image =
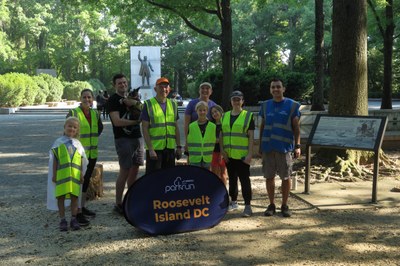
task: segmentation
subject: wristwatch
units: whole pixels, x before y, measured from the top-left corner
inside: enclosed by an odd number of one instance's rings
[[[301,147],[301,145],[299,144],[295,144],[295,149],[300,149]]]

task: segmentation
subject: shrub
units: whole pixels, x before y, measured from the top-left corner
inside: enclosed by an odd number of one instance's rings
[[[0,97],[1,105],[7,107],[17,107],[23,104],[25,99],[26,86],[25,85],[22,76],[18,73],[8,73],[3,75],[0,85]]]
[[[35,98],[35,104],[44,104],[49,94],[50,93],[48,84],[47,83],[42,76],[32,76],[33,79],[37,84],[39,88],[38,92]]]
[[[41,77],[47,82],[49,90],[49,94],[47,97],[46,101],[49,102],[56,102],[61,100],[62,98],[63,91],[63,87],[62,83],[58,79],[51,76],[52,75],[44,74],[40,74],[39,76]]]
[[[39,87],[33,78],[27,74],[19,73],[19,79],[22,83],[22,87],[23,85],[25,88],[25,93],[24,98],[22,102],[22,105],[33,105],[38,94],[40,89]]]
[[[242,69],[236,72],[235,75],[234,90],[239,90],[243,92],[245,100],[245,105],[257,105],[259,97],[261,84],[261,73],[259,69],[252,67],[247,67],[249,68]]]
[[[89,80],[88,79],[88,84],[89,82],[95,94],[99,94],[97,93],[101,90],[104,91],[105,89],[105,87],[103,83],[98,79],[93,79],[93,78]]]
[[[63,98],[69,100],[75,100],[80,101],[80,94],[83,89],[88,89],[86,88],[93,90],[91,85],[89,82],[81,81],[75,81],[71,83],[68,83],[64,88]]]
[[[213,69],[206,72],[201,73],[198,77],[195,83],[191,89],[195,91],[195,93],[191,91],[190,94],[191,98],[195,98],[199,97],[199,85],[203,82],[208,82],[212,84],[213,88],[213,92],[210,98],[217,103],[220,104],[222,103],[222,83],[223,79],[222,70]]]
[[[272,98],[269,88],[270,86],[270,81],[274,78],[279,78],[283,80],[286,90],[284,96],[291,98],[295,100],[300,101],[304,99],[310,99],[313,92],[313,88],[314,74],[305,73],[297,72],[282,72],[279,71],[275,72],[267,72],[262,74],[261,82],[260,99],[266,100]]]
[[[286,81],[286,89],[285,96],[299,101],[305,99],[310,99],[313,92],[313,86],[314,74],[310,74],[297,72],[288,72],[285,77]]]

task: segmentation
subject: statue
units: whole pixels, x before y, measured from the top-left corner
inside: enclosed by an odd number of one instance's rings
[[[145,84],[145,78],[148,86],[150,86],[149,81],[151,74],[150,69],[153,73],[154,71],[150,62],[147,61],[147,56],[143,56],[145,57],[142,59],[140,50],[139,49],[138,55],[138,59],[141,63],[139,74],[142,78],[142,86],[146,85]]]

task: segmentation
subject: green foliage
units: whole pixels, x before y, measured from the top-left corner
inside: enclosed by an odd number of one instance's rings
[[[259,97],[261,85],[261,72],[259,68],[251,67],[239,70],[235,74],[235,81],[234,90],[239,90],[243,92],[245,100],[245,105],[257,105]]]
[[[68,82],[64,88],[63,99],[80,101],[80,94],[83,89],[89,89],[93,90],[93,89],[90,83],[85,81],[75,81],[70,83],[69,84]]]
[[[21,84],[25,89],[25,93],[24,98],[21,105],[33,105],[35,102],[38,92],[39,94],[40,89],[38,85],[34,79],[30,76],[26,74],[23,74],[19,73],[19,81],[23,84]]]
[[[13,105],[13,103],[9,100],[11,97],[12,93],[11,91],[13,87],[12,82],[4,75],[0,75],[0,107],[12,107]]]
[[[91,86],[92,87],[95,94],[99,94],[98,93],[100,90],[103,91],[105,90],[105,87],[103,83],[98,79],[92,79],[94,78],[90,79],[89,78],[88,82]]]
[[[25,95],[26,89],[22,76],[18,73],[7,73],[7,74],[0,76],[0,106],[9,107],[17,107],[23,104]]]
[[[61,1],[48,0],[32,1],[4,1],[0,2],[0,73],[18,72],[33,75],[37,68],[54,68],[60,80],[71,82],[75,80],[88,80],[95,92],[109,86],[112,76],[116,73],[123,73],[130,76],[130,46],[161,46],[161,74],[170,77],[177,77],[177,85],[181,94],[198,98],[198,85],[202,81],[210,79],[215,80],[212,98],[222,102],[222,77],[217,69],[222,67],[220,42],[202,35],[189,28],[180,17],[170,11],[156,7],[147,1],[137,0],[124,1],[116,0],[83,1],[79,0]],[[314,1],[282,0],[233,0],[231,4],[232,12],[234,88],[243,88],[256,96],[251,98],[251,101],[270,98],[268,82],[272,76],[286,77],[292,72],[297,74],[293,80],[296,91],[293,96],[300,99],[310,95],[309,86],[302,76],[309,78],[314,71]],[[206,0],[202,1],[186,0],[157,0],[152,2],[167,4],[175,7],[196,26],[216,35],[220,34],[220,25],[216,16],[205,14],[205,9],[216,10],[216,3],[222,1]],[[377,96],[381,92],[383,81],[382,56],[383,40],[373,14],[369,8],[368,25],[368,42],[369,56],[368,61],[369,91]],[[325,45],[327,61],[325,68],[328,81],[331,55],[331,23],[332,1],[324,1],[325,23]],[[400,50],[400,42],[394,42],[393,67],[393,97],[400,91],[400,54],[395,52]],[[43,92],[46,96],[48,102],[60,100],[62,92],[52,85],[47,89],[40,85],[34,101],[39,104],[43,102]],[[386,0],[373,0],[382,23],[385,23],[385,15]],[[399,36],[400,22],[400,5],[394,4],[395,36]],[[247,73],[249,66],[260,69],[260,77]],[[257,81],[260,88],[256,91]]]
[[[311,99],[312,94],[313,90],[313,86],[314,74],[307,74],[299,72],[289,72],[283,77],[286,81],[286,89],[285,96],[299,101],[307,99]]]
[[[262,100],[271,99],[272,97],[270,93],[270,83],[272,79],[277,78],[283,80],[284,85],[286,88],[284,95],[297,101],[310,100],[312,96],[313,90],[313,86],[314,74],[307,74],[299,72],[279,71],[272,71],[263,73],[261,79],[261,89],[259,98]]]
[[[285,96],[292,98],[299,101],[312,99],[314,74],[307,74],[299,72],[294,72],[274,70],[261,72],[259,68],[253,67],[247,67],[236,72],[234,80],[234,90],[239,90],[243,92],[245,96],[245,105],[257,105],[259,101],[261,101],[272,98],[269,90],[270,82],[273,78],[278,78],[282,79],[286,88]],[[195,98],[199,97],[199,84],[206,81],[210,82],[213,86],[213,94],[211,95],[211,99],[218,103],[221,103],[222,91],[222,72],[219,70],[211,70],[201,73],[198,77],[195,82],[190,83],[188,87],[188,91],[191,98]]]
[[[49,94],[47,97],[46,102],[56,102],[61,101],[64,87],[62,83],[58,79],[51,76],[52,75],[44,74],[40,74],[40,78],[41,77],[47,82],[49,90]]]
[[[220,104],[222,103],[222,79],[223,81],[222,71],[218,69],[214,69],[201,73],[196,80],[196,93],[191,94],[191,98],[195,98],[199,97],[199,85],[203,82],[208,82],[212,84],[213,88],[213,92],[210,98],[217,103]]]
[[[46,82],[42,76],[33,76],[32,78],[36,83],[39,87],[38,93],[37,94],[35,98],[35,104],[44,104],[50,92],[48,83]]]

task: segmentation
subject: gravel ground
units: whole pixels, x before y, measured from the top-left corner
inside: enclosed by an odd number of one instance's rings
[[[184,265],[330,265],[334,264],[347,265],[399,265],[400,255],[398,248],[400,241],[400,208],[385,208],[362,210],[330,211],[321,212],[295,197],[291,197],[289,204],[293,212],[293,218],[284,218],[279,215],[272,217],[264,217],[263,212],[267,204],[265,185],[258,166],[252,167],[253,203],[254,216],[242,219],[240,212],[228,213],[220,224],[211,229],[166,236],[149,236],[128,224],[124,218],[113,213],[112,208],[115,193],[114,184],[118,169],[117,160],[113,144],[111,125],[106,120],[104,133],[100,140],[100,162],[104,167],[104,197],[89,203],[89,207],[97,212],[97,217],[91,220],[91,225],[80,231],[58,232],[58,213],[48,211],[45,206],[46,196],[48,151],[53,141],[62,134],[63,116],[2,115],[0,119],[1,126],[0,135],[0,225],[0,265]]]

